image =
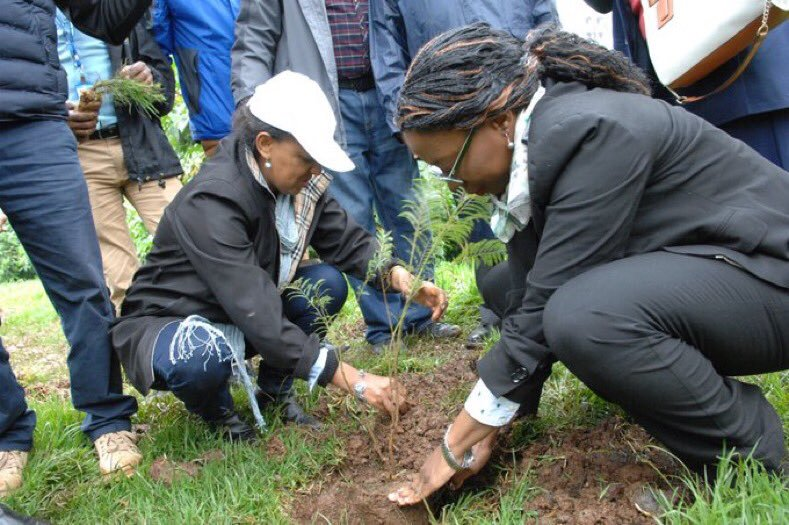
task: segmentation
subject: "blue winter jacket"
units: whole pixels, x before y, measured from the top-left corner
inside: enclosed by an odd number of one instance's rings
[[[715,125],[720,126],[742,117],[789,108],[789,21],[771,31],[746,71],[726,90],[705,100],[684,106],[689,110]],[[651,78],[656,79],[646,44],[638,26],[638,22],[627,2],[620,0],[587,0],[588,4],[601,12],[613,11],[614,48],[621,51],[649,74]],[[745,52],[731,60],[687,90],[680,90],[685,94],[695,95],[707,93],[723,83],[737,67]],[[659,84],[654,93],[662,99],[671,97]]]
[[[154,34],[164,53],[173,57],[177,67],[181,88],[190,116],[190,126],[193,140],[218,140],[229,134],[234,106],[230,85],[230,51],[233,44],[235,21],[239,11],[240,0],[157,0],[154,4]]]
[[[373,70],[380,100],[385,109],[387,121],[394,133],[398,131],[394,123],[398,96],[411,60],[422,46],[435,36],[448,30],[478,22],[485,22],[496,28],[506,30],[518,38],[523,38],[529,30],[540,24],[559,20],[551,0],[370,0],[370,41]]]

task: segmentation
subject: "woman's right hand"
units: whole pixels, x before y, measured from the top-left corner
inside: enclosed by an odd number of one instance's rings
[[[352,395],[357,395],[354,386],[364,384],[363,399],[369,404],[382,412],[387,412],[393,419],[398,413],[403,414],[411,408],[411,404],[407,401],[406,390],[400,383],[390,378],[367,373],[363,373],[347,363],[341,362],[338,366],[331,383]]]
[[[384,377],[367,373],[363,380],[366,385],[364,392],[364,398],[370,405],[383,412],[387,412],[394,419],[398,413],[401,415],[407,412],[411,408],[411,404],[407,400],[405,387],[395,380],[388,377]]]

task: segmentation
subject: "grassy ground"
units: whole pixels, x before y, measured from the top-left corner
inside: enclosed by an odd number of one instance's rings
[[[15,369],[38,416],[34,448],[26,474],[25,487],[4,502],[17,511],[42,517],[56,523],[287,523],[293,499],[321,484],[326,472],[342,462],[346,450],[341,436],[350,431],[361,431],[358,420],[347,417],[336,394],[326,390],[309,394],[300,386],[300,396],[312,408],[328,395],[327,430],[318,436],[289,427],[275,426],[259,444],[232,446],[223,443],[185,412],[182,405],[169,394],[139,399],[140,409],[134,421],[142,437],[139,445],[146,459],[137,476],[108,482],[100,479],[94,453],[79,430],[80,415],[70,406],[65,359],[67,349],[55,315],[38,281],[0,285],[0,306],[3,310],[2,336]],[[687,480],[687,490],[698,493],[694,503],[668,510],[661,521],[668,523],[789,523],[789,496],[779,482],[751,467],[730,483],[719,483],[713,491]],[[499,464],[497,486],[470,493],[442,509],[434,518],[443,523],[521,523],[535,516],[524,511],[523,501],[539,493],[529,472],[514,471],[505,464]],[[534,439],[548,427],[582,427],[594,424],[617,410],[598,399],[560,366],[547,386],[540,420],[514,429],[524,443]],[[461,324],[466,332],[473,327],[478,299],[473,289],[473,273],[466,267],[445,264],[439,268],[438,282],[452,293],[453,303],[448,319]],[[371,370],[383,370],[384,365],[365,349],[358,310],[350,300],[332,330],[334,341],[352,344],[347,356],[353,363]],[[399,370],[430,371],[448,358],[430,344],[419,343],[399,365]],[[787,425],[789,421],[789,375],[774,374],[758,379]],[[239,407],[249,416],[242,392],[235,392]],[[466,392],[459,390],[451,396],[462,399]],[[731,475],[740,466],[725,470],[722,475]]]

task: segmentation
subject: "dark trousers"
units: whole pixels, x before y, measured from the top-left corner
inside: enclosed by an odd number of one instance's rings
[[[347,141],[346,150],[356,166],[352,172],[335,174],[329,190],[352,219],[370,233],[375,234],[375,213],[385,230],[391,233],[395,257],[407,262],[412,260],[412,243],[414,228],[408,220],[400,215],[406,201],[414,199],[413,185],[418,173],[416,164],[407,147],[395,138],[385,120],[385,114],[374,89],[360,92],[350,89],[341,89],[339,95],[342,119]],[[388,341],[404,310],[404,300],[400,293],[383,293],[353,277],[348,278],[354,287],[361,311],[367,327],[366,338],[371,345]],[[412,303],[404,313],[403,331],[419,332],[426,329],[432,324],[430,308]],[[432,279],[432,267],[427,265],[421,278]],[[429,243],[429,233],[422,232],[422,243]],[[413,264],[418,266],[419,254],[413,254]]]
[[[507,298],[506,292],[512,288],[512,284],[509,270],[508,261],[504,261],[494,266],[478,265],[475,270],[476,285],[484,301],[480,308],[481,323],[500,329],[501,321],[508,306],[506,302]]]
[[[102,271],[101,259],[85,182],[76,153],[76,141],[64,121],[34,121],[0,124],[0,204],[31,260],[59,316],[70,349],[67,361],[70,373],[72,401],[76,409],[87,413],[81,429],[93,440],[106,433],[130,429],[130,416],[137,410],[134,397],[123,395],[120,366],[110,344],[108,330],[113,313]],[[0,348],[0,450],[30,450],[35,417],[26,407],[23,394],[9,366],[6,351]]]
[[[724,446],[746,455],[751,452],[770,469],[777,469],[785,451],[781,420],[757,386],[729,377],[778,371],[789,367],[789,291],[769,284],[723,261],[661,252],[624,258],[584,273],[561,286],[550,299],[544,312],[544,333],[551,351],[583,382],[604,399],[622,406],[636,421],[693,469],[715,463]]]
[[[233,411],[233,401],[229,390],[228,381],[232,373],[230,356],[231,351],[225,339],[217,341],[224,359],[220,361],[215,355],[208,358],[200,346],[211,339],[202,328],[194,330],[191,343],[196,349],[190,359],[173,363],[170,359],[169,348],[178,327],[178,321],[167,325],[158,336],[153,353],[154,389],[169,390],[184,403],[187,409],[208,421],[216,420],[229,411]],[[328,316],[337,315],[346,300],[348,288],[344,277],[335,267],[325,264],[317,264],[299,268],[294,279],[302,278],[313,283],[322,280],[321,292],[330,298],[325,307]],[[327,328],[319,318],[318,312],[303,298],[286,292],[282,297],[285,316],[308,334],[316,333],[323,338]],[[286,371],[270,367],[261,362],[258,375],[258,385],[262,392],[275,399],[288,392],[292,385],[292,376]]]

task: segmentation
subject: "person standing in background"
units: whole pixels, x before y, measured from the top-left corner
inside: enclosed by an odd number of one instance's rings
[[[124,197],[128,199],[140,215],[149,233],[154,234],[165,207],[170,203],[182,185],[176,177],[182,173],[180,163],[161,127],[160,119],[172,109],[175,85],[173,71],[146,27],[151,25],[149,19],[137,24],[123,46],[111,46],[79,31],[60,10],[56,17],[59,59],[67,74],[69,93],[69,124],[78,141],[77,151],[86,181],[101,252],[105,276],[113,305],[118,310],[139,264],[137,253],[127,224]],[[110,96],[79,110],[80,89],[88,89],[98,80],[111,78],[117,70],[121,76],[161,86],[165,100],[156,106],[157,115],[149,116],[137,109],[115,104]]]
[[[503,30],[518,38],[524,38],[528,31],[541,24],[559,21],[553,0],[480,0],[473,2],[461,0],[447,0],[427,2],[423,0],[370,0],[371,34],[370,38],[372,65],[378,97],[385,111],[386,121],[391,133],[397,137],[399,130],[395,122],[397,101],[407,70],[420,48],[434,37],[446,31],[478,22],[488,23],[493,28]],[[494,329],[500,327],[501,319],[495,312],[504,310],[506,305],[493,305],[485,303],[480,308],[480,323],[469,335],[465,344],[469,347],[481,346]],[[495,289],[506,285],[509,279],[506,261],[494,267],[478,264],[476,270],[476,283],[481,292],[486,287]],[[468,240],[474,242],[495,238],[487,221],[477,220]]]
[[[63,331],[70,346],[67,362],[70,375],[72,404],[86,414],[81,430],[91,439],[99,456],[99,469],[102,474],[121,472],[131,475],[142,458],[132,433],[130,418],[137,410],[135,398],[124,395],[119,362],[111,347],[108,330],[114,314],[103,277],[101,259],[84,177],[76,153],[76,142],[66,123],[67,77],[58,60],[55,5],[68,12],[75,27],[114,45],[120,45],[151,3],[147,0],[41,0],[29,1],[13,0],[4,2],[0,14],[0,83],[3,87],[3,103],[0,107],[0,205],[27,253],[61,321]],[[28,408],[23,392],[9,364],[9,356],[0,340],[0,498],[22,486],[24,468],[32,446],[36,415]]]
[[[784,24],[771,30],[753,60],[738,79],[725,90],[704,100],[688,104],[684,107],[747,144],[773,163],[784,169],[789,169],[789,54],[789,24]],[[602,13],[613,13],[614,48],[622,52],[646,72],[652,81],[655,96],[673,102],[673,97],[658,81],[650,59],[647,43],[644,37],[642,5],[639,0],[584,0],[594,9]],[[693,86],[682,90],[683,94],[695,96],[710,92],[725,82],[739,65],[739,57],[735,57]]]
[[[153,30],[157,41],[165,55],[173,57],[177,67],[181,90],[190,116],[190,129],[194,140],[200,142],[206,155],[210,157],[215,153],[221,139],[230,133],[234,102],[230,87],[231,49],[234,39],[234,28],[239,9],[239,0],[203,0],[196,2],[185,0],[156,0],[154,4]]]
[[[354,170],[334,179],[329,190],[353,220],[369,232],[375,233],[375,212],[386,231],[391,232],[395,256],[404,261],[412,261],[411,242],[414,232],[413,226],[400,215],[405,202],[414,199],[413,184],[418,175],[416,163],[407,148],[392,134],[377,96],[371,63],[369,4],[368,0],[305,0],[298,2],[265,2],[243,0],[236,27],[236,39],[232,54],[232,84],[235,101],[238,106],[250,96],[256,86],[282,70],[291,70],[302,73],[316,81],[325,92],[338,119],[337,139],[357,166]],[[458,326],[432,321],[429,309],[414,304],[403,313],[404,301],[401,295],[380,292],[351,277],[367,328],[366,337],[374,353],[381,353],[391,342],[392,328],[403,315],[403,330],[438,338],[456,337],[461,332]],[[432,268],[420,277],[431,279]],[[419,254],[413,254],[414,266],[418,266]]]

